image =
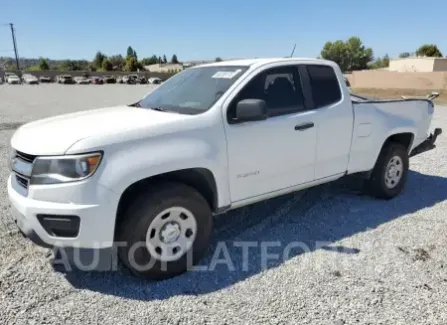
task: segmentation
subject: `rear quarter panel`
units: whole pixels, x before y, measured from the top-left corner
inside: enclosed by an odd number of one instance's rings
[[[383,145],[387,138],[395,134],[404,133],[412,133],[414,136],[409,151],[420,143],[426,138],[430,125],[434,110],[430,102],[423,100],[404,100],[402,101],[390,101],[376,102],[354,103],[354,113],[355,117],[353,134],[353,138],[348,173],[352,173],[371,170],[374,166]]]

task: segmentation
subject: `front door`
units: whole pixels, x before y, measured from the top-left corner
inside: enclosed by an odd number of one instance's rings
[[[296,185],[313,181],[315,177],[315,161],[317,134],[317,130],[313,122],[314,112],[305,110],[304,101],[299,74],[296,66],[284,66],[276,68],[270,68],[258,74],[248,82],[228,107],[227,114],[228,123],[225,124],[228,147],[230,187],[232,203]],[[264,99],[267,104],[269,116],[266,120],[240,123],[234,123],[235,109],[236,103],[244,99]]]

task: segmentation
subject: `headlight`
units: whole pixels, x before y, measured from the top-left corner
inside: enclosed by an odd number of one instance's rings
[[[89,154],[51,157],[38,157],[34,162],[30,184],[32,185],[47,184],[54,184],[78,181],[90,177],[97,169],[100,163],[102,157],[102,153],[93,153]]]

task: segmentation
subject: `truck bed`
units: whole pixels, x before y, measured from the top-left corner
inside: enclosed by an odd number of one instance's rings
[[[396,118],[401,120],[402,125],[409,126],[413,126],[415,130],[415,136],[413,144],[413,147],[417,146],[427,138],[427,136],[434,111],[434,105],[430,98],[414,98],[388,99],[370,98],[357,95],[351,93],[351,99],[354,109],[354,113],[356,117],[365,113],[365,110],[369,111],[373,110],[381,112],[385,118],[387,114],[390,117]]]
[[[430,99],[402,98],[404,99],[386,99],[368,98],[350,93],[354,118],[353,134],[350,160],[348,169],[348,173],[358,172],[364,170],[366,166],[372,169],[384,142],[393,134],[407,134],[411,135],[411,141],[408,149],[410,154],[416,148],[425,143],[430,137],[429,130],[434,111],[434,105]]]

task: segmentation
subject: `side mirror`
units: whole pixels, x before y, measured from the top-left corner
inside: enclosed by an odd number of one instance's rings
[[[258,121],[267,119],[267,105],[264,100],[256,99],[245,99],[237,103],[236,110],[236,122]]]

